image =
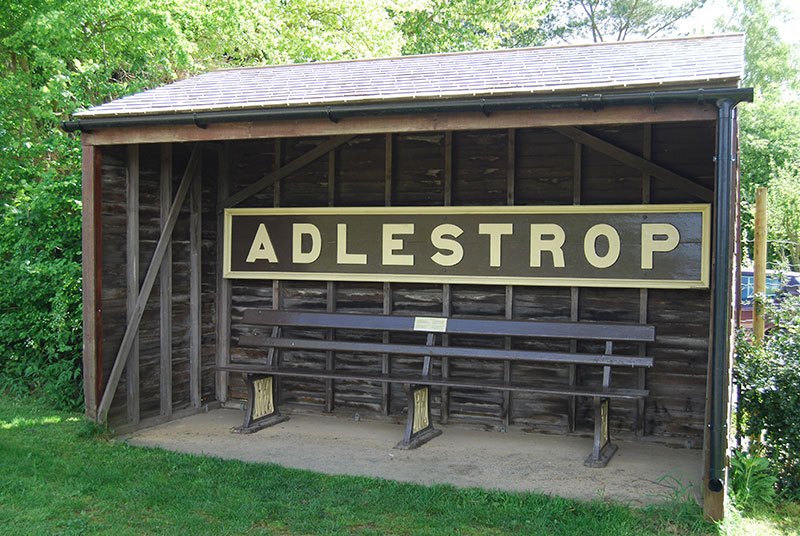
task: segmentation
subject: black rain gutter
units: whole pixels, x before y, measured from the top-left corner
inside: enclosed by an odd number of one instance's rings
[[[714,314],[713,319],[711,398],[710,419],[708,424],[710,435],[710,453],[708,483],[708,489],[714,493],[723,492],[725,475],[725,437],[728,432],[727,409],[724,396],[729,389],[726,380],[730,345],[730,311],[732,298],[730,281],[732,272],[731,261],[732,253],[730,249],[733,225],[731,215],[734,154],[733,150],[734,120],[733,109],[737,102],[727,98],[721,98],[717,103],[718,110],[717,143],[717,180],[715,192],[715,253],[713,307]]]
[[[733,102],[752,101],[754,91],[750,88],[724,88],[720,89],[698,89],[609,94],[586,94],[570,96],[491,97],[483,98],[418,100],[413,102],[388,102],[360,104],[323,105],[241,110],[234,110],[89,118],[61,122],[62,129],[69,132],[125,127],[193,125],[203,128],[212,123],[253,122],[289,119],[293,120],[327,118],[334,122],[346,117],[463,112],[480,112],[488,116],[491,112],[539,109],[579,108],[595,110],[608,106],[633,105],[653,105],[680,103],[715,103],[720,100],[729,100]]]

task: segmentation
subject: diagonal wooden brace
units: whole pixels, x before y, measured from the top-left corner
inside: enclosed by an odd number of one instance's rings
[[[299,157],[276,170],[266,175],[261,179],[226,199],[220,203],[220,211],[226,208],[231,208],[251,196],[254,195],[277,182],[304,167],[355,137],[355,135],[339,135],[323,142],[318,146]]]
[[[669,170],[651,161],[634,154],[606,141],[574,127],[565,126],[561,127],[551,127],[551,129],[574,141],[592,148],[608,156],[633,168],[676,186],[704,201],[710,202],[713,198],[713,191],[679,174]]]
[[[181,209],[197,171],[201,158],[200,144],[196,144],[193,149],[176,195],[171,207],[161,235],[154,252],[133,310],[129,320],[97,412],[97,422],[101,423],[106,421],[108,412],[122,373],[126,364],[148,300],[160,268],[162,260],[165,254]]]

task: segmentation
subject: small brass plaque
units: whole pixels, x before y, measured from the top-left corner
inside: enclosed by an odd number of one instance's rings
[[[255,420],[274,413],[272,380],[272,376],[253,381],[254,393],[254,401],[252,418]]]
[[[428,409],[428,396],[429,388],[425,387],[419,389],[414,392],[414,421],[412,429],[412,433],[416,433],[428,427],[429,426]]]
[[[447,318],[431,317],[415,317],[414,326],[414,331],[441,332],[446,332],[447,326]]]

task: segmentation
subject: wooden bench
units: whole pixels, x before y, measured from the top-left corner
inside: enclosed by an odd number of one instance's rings
[[[527,392],[538,394],[592,397],[594,404],[594,441],[592,453],[585,460],[587,466],[604,467],[617,448],[610,440],[608,425],[610,399],[640,399],[648,395],[648,390],[611,387],[611,370],[617,367],[651,367],[654,359],[647,357],[613,355],[613,343],[619,341],[642,343],[655,341],[654,326],[635,324],[478,319],[280,311],[263,309],[251,309],[244,312],[243,323],[272,328],[239,337],[240,346],[268,349],[265,362],[233,363],[218,369],[244,374],[248,391],[248,403],[243,426],[233,430],[246,434],[288,419],[277,411],[274,377],[281,376],[335,380],[351,380],[405,384],[408,395],[408,414],[405,435],[397,448],[415,448],[442,433],[434,428],[430,412],[429,388],[433,386]],[[462,379],[433,375],[431,359],[443,357],[506,360],[517,362],[593,366],[602,368],[602,383],[596,386],[563,385],[559,386],[515,382],[513,376],[510,382],[479,378]],[[421,360],[419,374],[385,374],[337,370],[331,365],[322,370],[292,367],[281,363],[279,353],[281,349],[359,354],[419,356]],[[436,345],[437,334],[601,341],[605,343],[604,353],[580,353]],[[303,333],[304,337],[284,337],[285,328],[314,328],[419,333],[426,334],[426,344],[403,344],[333,340],[323,335],[332,332]]]

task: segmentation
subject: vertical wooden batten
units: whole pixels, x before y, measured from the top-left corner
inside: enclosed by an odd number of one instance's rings
[[[572,200],[574,205],[580,205],[581,201],[582,179],[582,164],[583,160],[582,145],[577,142],[573,142],[573,191]],[[580,291],[578,287],[570,287],[570,320],[576,323],[579,319]],[[567,415],[567,422],[568,432],[575,432],[576,428],[577,412],[577,401],[576,397],[572,396],[568,398]],[[569,366],[568,373],[569,385],[573,387],[577,385],[578,379],[578,374],[577,365],[573,364]],[[577,352],[577,340],[570,340],[570,352]]]
[[[635,431],[636,435],[641,436],[645,435],[646,431],[645,413],[646,409],[645,398],[637,400],[635,420]],[[643,124],[643,138],[642,155],[647,160],[651,160],[652,156],[652,124]],[[639,313],[639,323],[646,324],[648,320],[648,289],[640,288]],[[647,173],[642,174],[642,203],[646,204],[650,203],[651,193],[651,176]],[[637,371],[637,389],[644,389],[646,384],[646,372],[643,368]],[[646,343],[639,343],[639,355],[647,355],[647,347]]]
[[[224,256],[224,242],[222,238],[224,231],[224,214],[219,203],[230,195],[230,180],[231,142],[224,142],[218,162],[217,198],[217,265],[216,269],[217,287],[216,362],[219,368],[230,363],[231,310],[232,298],[232,281],[223,277],[221,262]],[[216,374],[216,396],[218,401],[227,402],[230,394],[230,377],[227,371],[218,370]]]
[[[284,141],[280,138],[276,138],[274,142],[274,168],[276,171],[281,169],[284,161]],[[282,304],[281,295],[281,284],[280,280],[272,280],[272,307],[275,311],[281,309]],[[276,180],[273,184],[273,207],[278,209],[281,205],[281,199],[282,195],[281,180]],[[276,400],[280,402],[281,398],[283,383],[280,377],[275,377],[275,394]],[[270,350],[270,356],[269,360],[275,364],[279,364],[281,357],[281,351],[275,348],[274,351]]]
[[[329,153],[328,168],[328,206],[331,207],[335,206],[336,200],[336,150],[334,149]],[[335,403],[335,388],[333,379],[325,379],[325,411],[329,413],[333,412]],[[326,288],[326,312],[335,312],[336,308],[336,283],[332,281],[327,281]],[[335,367],[335,352],[330,350],[326,352],[326,362],[325,367],[327,371],[332,371]],[[335,336],[335,330],[329,328],[326,333],[327,340],[334,340]]]
[[[513,206],[515,202],[516,164],[516,130],[512,128],[507,130],[507,163],[506,186],[506,205]],[[503,391],[503,409],[502,426],[506,431],[511,423],[512,403],[511,391]],[[513,319],[514,286],[508,284],[505,288],[505,319]],[[511,363],[508,359],[503,361],[503,375],[505,384],[510,384],[512,376]],[[511,337],[504,337],[504,349],[511,350]]]
[[[171,416],[173,411],[172,404],[172,246],[170,241],[166,248],[160,271],[160,376],[159,380],[160,390],[160,415]],[[172,144],[166,143],[160,146],[160,232],[164,231],[172,197]]]
[[[201,160],[199,169],[191,184],[190,193],[190,310],[189,376],[190,380],[190,400],[192,408],[199,408],[201,404],[201,360],[202,338],[202,201],[202,180],[203,168]]]
[[[393,177],[393,136],[390,132],[385,135],[385,140],[384,185],[384,205],[388,207],[392,205]],[[381,397],[381,413],[387,417],[390,411],[391,393],[391,387],[389,383],[384,382],[380,385],[382,390]],[[387,315],[392,313],[392,284],[384,281],[383,286],[383,314]],[[381,368],[382,374],[387,375],[391,373],[391,362],[389,353],[381,355]],[[385,331],[382,335],[382,342],[387,345],[390,341],[390,333]]]
[[[452,131],[445,132],[444,178],[443,191],[443,206],[452,206],[453,161],[453,142]],[[448,422],[450,405],[449,388],[445,386],[441,390],[440,421],[444,424]],[[451,286],[444,283],[442,291],[442,312],[444,317],[450,317],[452,306]],[[441,360],[442,378],[448,378],[450,369],[449,358],[443,357]],[[449,346],[449,336],[442,333],[442,346]]]
[[[92,145],[82,145],[82,248],[83,352],[84,398],[84,410],[87,418],[97,420],[98,406],[102,393],[102,210],[102,154],[100,148]]]
[[[126,213],[126,318],[129,323],[134,316],[136,302],[139,292],[139,265],[140,259],[139,234],[140,230],[139,219],[140,198],[139,194],[140,172],[139,145],[127,145]],[[126,395],[127,423],[137,424],[140,418],[139,373],[140,350],[138,331],[134,336],[126,369]]]

